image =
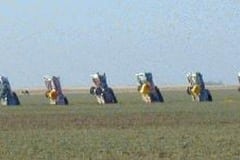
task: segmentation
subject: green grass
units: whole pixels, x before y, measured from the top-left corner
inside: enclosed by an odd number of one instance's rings
[[[87,94],[67,94],[70,104],[68,107],[48,105],[48,102],[43,95],[19,96],[22,103],[21,107],[0,107],[0,159],[4,159],[9,160],[13,159],[34,160],[47,159],[51,160],[82,159],[107,159],[111,160],[116,159],[167,159],[181,160],[190,159],[211,159],[236,160],[240,159],[240,93],[234,90],[217,90],[212,92],[214,100],[212,103],[196,103],[192,102],[190,97],[183,91],[174,92],[170,91],[162,92],[166,102],[162,104],[144,104],[137,93],[116,93],[120,104],[110,105],[97,105],[95,98]]]

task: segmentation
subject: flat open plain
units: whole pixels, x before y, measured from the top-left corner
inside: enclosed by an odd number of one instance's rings
[[[52,106],[48,104],[48,100],[44,96],[44,89],[34,89],[30,90],[30,95],[21,95],[19,90],[19,97],[22,105],[18,107],[0,107],[0,159],[5,159],[9,160],[14,159],[34,160],[47,159],[55,160],[77,159],[101,159],[108,160],[118,159],[122,160],[129,159],[162,159],[167,160],[174,159],[213,159],[217,160],[221,159],[240,160],[240,94],[237,90],[237,86],[220,86],[209,87],[213,97],[213,102],[196,103],[191,101],[191,97],[187,95],[183,86],[169,87],[160,87],[166,103],[146,104],[142,102],[141,98],[134,87],[127,88],[121,87],[115,88],[116,95],[120,104],[108,105],[98,105],[94,97],[88,94],[88,88],[70,88],[64,90],[71,104],[67,106]]]

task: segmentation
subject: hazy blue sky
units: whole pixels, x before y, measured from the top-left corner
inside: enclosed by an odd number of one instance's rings
[[[36,1],[24,0],[0,0],[0,74],[7,76],[14,87],[21,87],[44,86],[42,78],[44,74],[53,74],[61,76],[62,86],[91,86],[90,74],[97,72],[106,72],[110,85],[136,85],[135,73],[149,70],[153,73],[155,82],[159,85],[174,84],[186,84],[185,74],[190,71],[202,71],[205,81],[222,81],[226,84],[237,84],[236,76],[240,68],[240,0],[234,0],[120,0],[40,0]]]

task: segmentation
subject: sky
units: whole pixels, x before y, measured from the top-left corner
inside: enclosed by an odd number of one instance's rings
[[[237,84],[237,74],[240,70],[240,0],[234,0],[147,0],[50,0],[31,1],[27,0],[0,0],[0,74],[8,77],[12,86],[19,88],[44,87],[43,75],[54,75],[61,76],[62,87],[87,87],[92,85],[90,75],[97,72],[106,73],[110,86],[131,86],[137,84],[135,74],[141,72],[152,72],[154,80],[157,85],[177,85],[186,84],[186,73],[200,71],[205,81],[223,82],[225,84]]]

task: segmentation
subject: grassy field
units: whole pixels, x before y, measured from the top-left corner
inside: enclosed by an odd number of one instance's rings
[[[135,160],[148,159],[155,160],[159,159],[190,160],[202,159],[227,160],[240,160],[240,94],[235,90],[216,90],[212,91],[214,102],[210,103],[196,103],[192,102],[190,97],[183,91],[179,91],[175,92],[171,91],[161,91],[166,101],[162,104],[144,104],[137,93],[128,92],[124,93],[118,92],[116,94],[120,103],[115,105],[97,105],[95,99],[86,93],[76,94],[66,94],[71,104],[66,107],[48,105],[48,102],[43,95],[32,95],[28,96],[24,95],[19,96],[22,103],[21,107],[0,107],[0,159],[3,160],[38,160],[42,159],[57,160],[77,159],[96,160],[100,159],[109,160],[119,159],[122,160],[128,159]]]

